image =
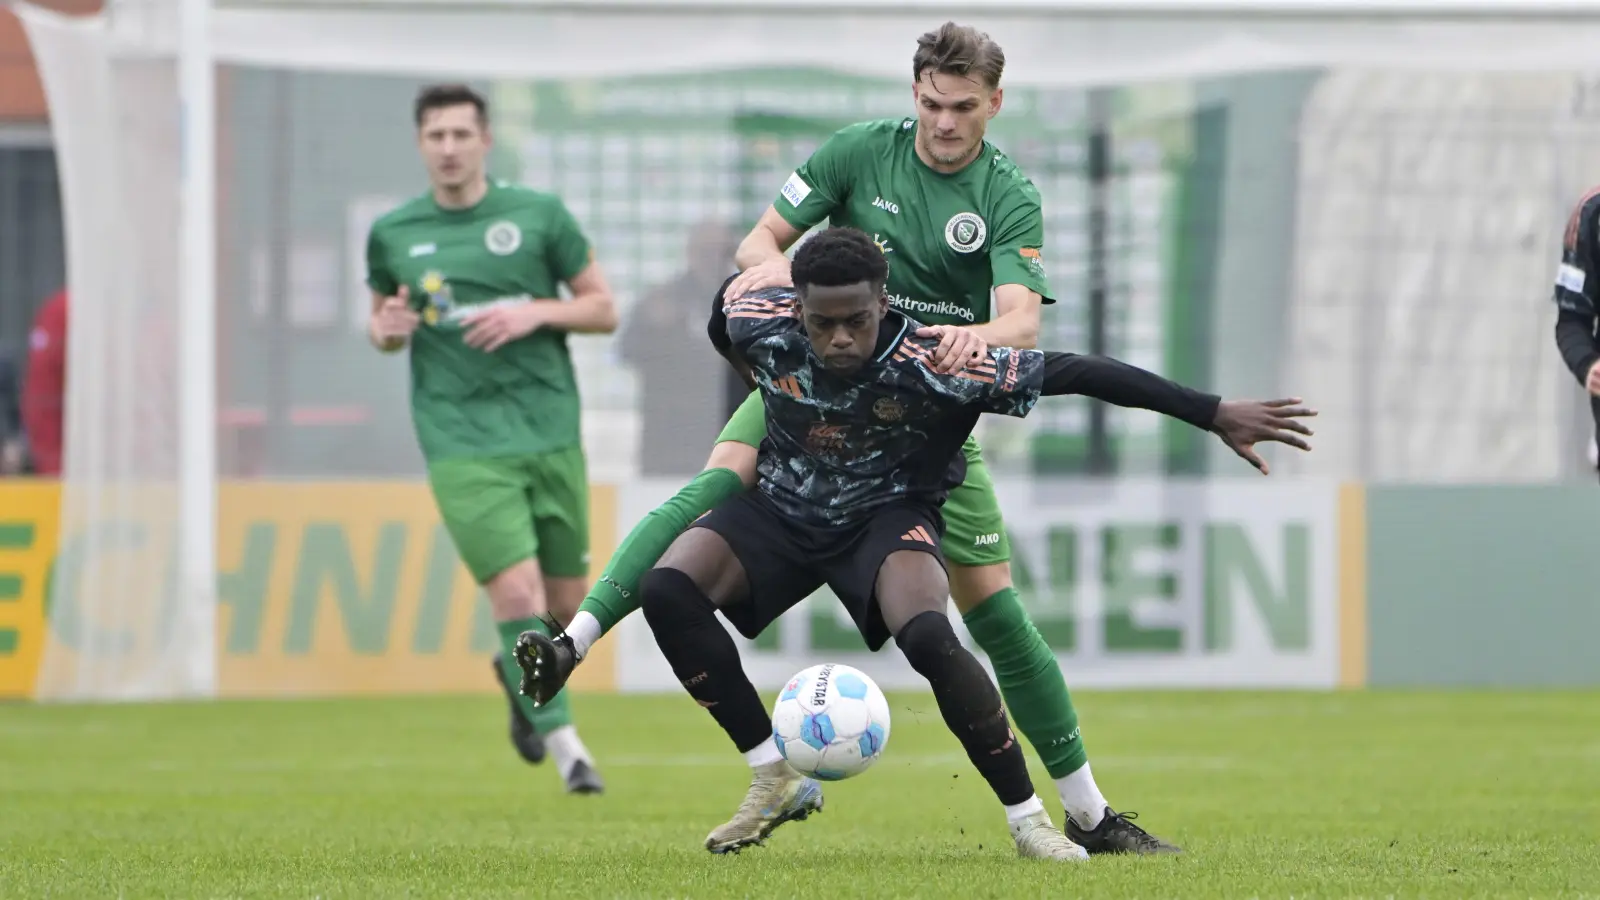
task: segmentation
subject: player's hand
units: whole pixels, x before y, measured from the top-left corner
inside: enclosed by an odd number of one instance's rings
[[[792,286],[791,261],[782,255],[747,269],[740,273],[728,286],[724,293],[724,300],[730,302],[764,288]]]
[[[1597,361],[1588,371],[1585,384],[1586,389],[1591,395],[1600,396],[1600,361]]]
[[[941,374],[953,374],[970,365],[974,365],[987,358],[988,346],[985,340],[971,329],[959,326],[936,325],[920,327],[916,333],[918,337],[938,338],[940,342],[933,352],[932,359],[935,371]]]
[[[388,297],[373,314],[370,325],[372,336],[386,349],[397,349],[404,344],[420,325],[420,315],[409,307],[409,288],[401,284],[395,296]]]
[[[468,345],[488,353],[494,352],[508,343],[526,336],[537,330],[544,324],[543,311],[537,301],[509,306],[500,306],[468,314],[462,320],[466,330],[462,340]]]
[[[1307,451],[1312,448],[1298,435],[1310,436],[1314,432],[1299,419],[1317,416],[1317,411],[1303,406],[1300,397],[1267,401],[1223,401],[1219,406],[1211,428],[1230,449],[1264,474],[1269,474],[1268,464],[1253,448],[1259,442],[1278,442]]]

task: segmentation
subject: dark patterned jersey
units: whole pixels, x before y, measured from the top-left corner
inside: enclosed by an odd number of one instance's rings
[[[882,322],[875,356],[860,370],[847,377],[827,370],[814,352],[802,324],[794,289],[773,287],[726,305],[726,332],[732,351],[748,363],[764,399],[767,427],[758,462],[759,488],[785,513],[809,524],[836,525],[858,522],[885,503],[905,499],[938,505],[964,476],[959,450],[983,412],[1025,417],[1042,392],[1044,356],[1038,351],[991,347],[987,362],[948,376],[933,371],[930,355],[939,342],[913,334],[920,324],[891,308]]]

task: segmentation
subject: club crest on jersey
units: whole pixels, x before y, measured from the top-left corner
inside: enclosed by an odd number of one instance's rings
[[[897,401],[888,397],[877,399],[872,408],[873,414],[880,420],[887,423],[897,423],[904,417],[904,407]]]
[[[972,212],[962,212],[952,217],[947,223],[944,230],[946,240],[951,249],[959,253],[970,253],[982,248],[987,236],[987,228],[982,218]]]
[[[502,256],[509,255],[518,249],[522,241],[522,231],[515,223],[505,220],[501,220],[491,224],[485,232],[484,240],[486,248],[493,254]]]

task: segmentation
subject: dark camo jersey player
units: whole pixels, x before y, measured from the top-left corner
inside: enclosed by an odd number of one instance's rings
[[[1025,416],[1041,395],[1087,393],[1123,406],[1157,410],[1218,434],[1235,452],[1266,468],[1251,446],[1263,440],[1307,448],[1294,432],[1311,433],[1297,418],[1314,414],[1293,400],[1225,402],[1112,359],[1000,347],[990,349],[986,360],[951,374],[939,374],[930,360],[938,338],[917,337],[918,323],[890,308],[883,289],[887,263],[871,239],[853,228],[825,229],[795,254],[794,285],[716,303],[710,331],[727,357],[747,367],[763,395],[768,436],[761,449],[757,490],[731,497],[685,532],[641,582],[642,608],[662,652],[687,690],[717,721],[757,771],[750,791],[735,818],[711,832],[705,846],[719,853],[762,841],[773,828],[820,808],[820,789],[781,761],[764,705],[741,668],[737,647],[714,617],[718,609],[744,636],[753,637],[824,583],[834,590],[874,652],[892,636],[912,667],[927,679],[945,721],[1002,803],[1020,856],[1080,860],[1087,854],[1054,825],[1033,788],[995,685],[972,654],[961,646],[944,611],[950,586],[940,548],[942,502],[964,475],[961,447],[983,412]]]

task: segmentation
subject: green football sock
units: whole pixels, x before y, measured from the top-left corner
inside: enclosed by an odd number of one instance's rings
[[[1015,588],[1007,588],[989,597],[962,618],[978,646],[987,654],[994,669],[1000,691],[1016,725],[1036,751],[1053,779],[1064,777],[1086,764],[1087,756],[1071,697],[1055,656],[1025,612]]]
[[[531,698],[517,692],[516,700],[523,713],[531,723],[538,734],[545,735],[560,727],[573,724],[568,691],[561,691],[543,706],[535,708]],[[496,623],[503,651],[502,664],[509,684],[515,689],[521,682],[523,674],[515,659],[515,649],[518,637],[524,631],[533,630],[548,635],[552,632],[541,619],[529,618]]]
[[[739,475],[730,469],[720,468],[702,472],[669,500],[646,515],[632,530],[614,552],[600,578],[578,609],[597,618],[603,633],[610,630],[625,617],[639,608],[638,585],[644,573],[652,569],[671,545],[693,522],[728,498],[746,490]]]

